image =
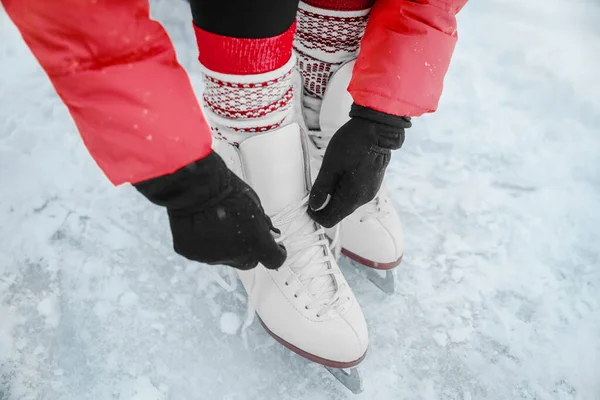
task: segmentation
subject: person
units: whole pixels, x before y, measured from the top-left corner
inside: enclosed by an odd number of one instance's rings
[[[187,74],[177,62],[173,47],[160,23],[150,19],[148,0],[23,2],[18,0],[0,0],[66,105],[92,157],[114,185],[130,183],[150,201],[167,209],[175,251],[188,259],[210,264],[225,264],[237,269],[250,300],[267,331],[288,348],[307,358],[330,367],[345,368],[357,365],[365,357],[369,334],[361,309],[341,272],[326,236],[340,240],[343,253],[368,267],[388,269],[397,266],[402,256],[402,235],[398,217],[381,185],[392,151],[401,147],[411,118],[436,109],[457,36],[455,16],[467,0],[233,0],[194,0],[190,1],[204,82],[203,112],[194,95]]]

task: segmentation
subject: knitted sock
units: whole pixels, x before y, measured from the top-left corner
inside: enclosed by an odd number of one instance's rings
[[[297,55],[297,65],[303,76],[305,114],[308,127],[312,129],[318,129],[318,115],[320,110],[322,99],[331,75],[345,62],[355,59],[358,53],[359,46],[367,24],[369,12],[374,0],[307,0],[300,2],[297,17],[298,28],[294,40],[294,45]]]
[[[200,53],[199,57],[204,79],[203,101],[205,112],[215,138],[226,141],[237,146],[250,135],[269,131],[283,125],[291,120],[293,91],[291,73],[296,61],[292,56],[292,44],[295,27],[295,23],[285,32],[278,36],[261,39],[247,39],[228,37],[207,32],[195,26],[195,31]]]

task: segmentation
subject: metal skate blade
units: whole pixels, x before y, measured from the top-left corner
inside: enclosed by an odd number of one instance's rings
[[[362,264],[343,254],[338,260],[338,262],[345,261],[359,270],[359,274],[363,275],[362,270],[368,279],[386,294],[390,295],[395,293],[395,270],[393,269],[384,270],[372,268]]]
[[[367,278],[384,292],[387,294],[395,294],[395,287],[394,270],[379,270],[368,268],[366,269]]]
[[[390,295],[395,293],[395,277],[394,270],[379,270],[365,266],[361,264],[356,261],[344,256],[345,257],[340,258],[345,260],[359,270],[359,274],[363,275],[363,270],[367,278],[368,279],[386,294]]]
[[[354,367],[349,369],[343,369],[333,368],[325,366],[325,367],[334,377],[354,394],[358,394],[363,392],[363,388],[362,379],[358,367]]]

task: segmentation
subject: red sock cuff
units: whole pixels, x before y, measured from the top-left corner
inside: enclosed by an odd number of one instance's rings
[[[285,65],[292,55],[292,47],[296,23],[295,21],[290,28],[280,35],[268,38],[254,39],[228,37],[208,32],[194,25],[199,52],[199,60],[201,64],[212,71],[228,74],[243,75],[260,74],[275,70]]]
[[[329,10],[344,11],[355,11],[367,9],[372,7],[375,0],[303,0],[303,2],[311,6]]]

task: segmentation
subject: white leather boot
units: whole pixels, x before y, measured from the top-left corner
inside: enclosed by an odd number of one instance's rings
[[[388,194],[384,183],[380,191],[372,201],[359,208],[352,214],[341,222],[340,230],[342,253],[353,261],[373,269],[382,270],[390,270],[394,268],[401,262],[403,254],[403,236],[402,227],[399,216]],[[344,124],[349,120],[349,111],[353,100],[347,90],[355,62],[350,62],[343,65],[330,79],[318,115],[310,106],[310,99],[304,99],[304,118],[313,121],[318,118],[320,130],[309,131],[311,141],[311,160],[312,180],[316,179],[327,146],[332,135]],[[394,292],[394,281],[392,273],[386,273],[385,277],[371,273],[368,278],[386,292]],[[328,230],[328,235],[333,231]]]
[[[348,368],[356,365],[364,358],[368,343],[367,327],[360,307],[332,255],[324,230],[311,220],[306,212],[310,181],[301,130],[298,125],[294,123],[265,134],[252,137],[241,142],[239,150],[222,142],[218,146],[229,146],[228,150],[215,148],[229,164],[239,159],[239,168],[231,168],[242,172],[244,180],[258,193],[267,214],[271,217],[275,227],[282,231],[280,239],[288,251],[288,260],[279,270],[269,270],[261,266],[249,271],[239,271],[239,276],[261,321],[269,333],[283,345],[312,361],[335,368]]]
[[[260,265],[250,271],[237,271],[248,294],[250,304],[254,308],[267,332],[283,345],[309,360],[326,366],[332,374],[351,390],[358,394],[363,388],[357,369],[352,369],[350,375],[342,370],[356,366],[365,358],[368,342],[367,326],[359,304],[343,276],[331,251],[324,230],[313,221],[306,213],[310,186],[309,158],[306,148],[308,141],[297,124],[293,123],[274,131],[249,138],[240,143],[239,149],[224,142],[215,142],[215,149],[225,160],[230,168],[243,177],[259,196],[267,214],[281,233],[279,239],[287,249],[288,257],[284,265],[278,270],[268,270]]]

